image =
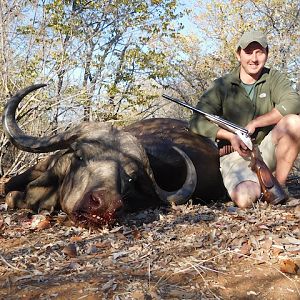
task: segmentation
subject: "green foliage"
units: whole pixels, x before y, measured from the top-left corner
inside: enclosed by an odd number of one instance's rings
[[[290,0],[271,0],[267,2],[262,0],[249,1],[226,0],[222,1],[214,0],[205,6],[204,1],[198,1],[200,7],[206,7],[196,17],[199,32],[204,36],[209,38],[214,41],[217,46],[214,51],[219,57],[230,62],[228,67],[232,67],[235,60],[234,54],[236,45],[239,38],[244,31],[251,29],[258,29],[266,32],[269,40],[270,50],[269,64],[278,68],[287,73],[292,77],[294,77],[299,67],[299,61],[297,53],[299,53],[299,45],[296,41],[299,37],[300,24],[299,21],[299,2]]]
[[[18,75],[13,78],[19,81],[17,86],[22,87],[34,82],[51,80],[52,95],[71,99],[79,115],[84,110],[86,119],[93,117],[87,113],[97,107],[99,102],[113,101],[115,110],[112,115],[117,113],[121,117],[120,111],[132,110],[137,112],[140,103],[137,99],[143,91],[140,82],[169,75],[164,64],[165,57],[162,50],[156,48],[156,42],[163,37],[172,36],[182,25],[176,25],[176,20],[183,14],[177,10],[177,0],[132,1],[124,0],[100,1],[74,1],[51,0],[46,2],[38,1],[25,1],[14,11],[15,7],[7,5],[7,12],[21,16],[16,19],[12,18],[7,20],[6,26],[14,29],[7,37],[7,45],[17,50],[15,57],[11,56],[11,61],[19,61],[9,67]],[[76,97],[70,86],[78,88]],[[147,90],[150,95],[147,99],[151,97],[151,90]],[[78,109],[79,104],[83,109]],[[97,118],[102,119],[98,114]]]
[[[72,0],[19,1],[17,5],[13,1],[4,0],[1,7],[0,74],[0,111],[2,110],[8,96],[20,89],[33,83],[46,82],[48,96],[43,95],[36,103],[34,94],[22,108],[21,114],[26,116],[26,112],[35,111],[35,118],[21,118],[21,126],[25,126],[34,135],[54,130],[71,122],[79,122],[83,119],[112,120],[124,125],[129,115],[138,118],[156,115],[156,110],[163,105],[157,101],[163,86],[189,102],[196,102],[198,97],[208,86],[213,79],[230,70],[236,65],[235,46],[242,32],[251,28],[258,28],[267,31],[271,47],[269,64],[288,73],[291,79],[297,84],[299,80],[297,76],[299,68],[299,5],[297,1],[288,0],[252,1],[225,0],[197,1],[197,5],[191,9],[179,8],[177,0],[112,0],[108,1]],[[185,35],[179,31],[183,28],[181,17],[190,12],[189,19],[194,22],[193,29],[198,35]],[[186,117],[181,108],[168,111],[168,116]],[[7,141],[4,140],[0,153],[6,146]],[[36,118],[43,120],[37,125]]]

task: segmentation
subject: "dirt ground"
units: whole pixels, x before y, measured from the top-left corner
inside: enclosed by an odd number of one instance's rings
[[[300,194],[297,193],[299,184],[298,178],[294,178],[289,190],[293,196],[287,204],[274,207],[260,203],[248,210],[237,209],[231,202],[211,205],[196,205],[188,204],[170,208],[162,208],[129,214],[117,224],[110,228],[94,229],[85,229],[74,226],[62,212],[56,215],[33,215],[27,210],[7,211],[4,204],[0,204],[1,213],[0,218],[0,299],[146,299],[276,299],[293,300],[300,299]]]

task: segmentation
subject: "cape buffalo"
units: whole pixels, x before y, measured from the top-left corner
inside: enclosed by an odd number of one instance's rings
[[[40,153],[45,152],[55,152],[24,172],[11,178],[5,186],[7,204],[12,208],[29,208],[35,211],[61,209],[67,213],[75,222],[83,225],[96,226],[113,222],[120,211],[125,210],[133,210],[170,203],[181,204],[192,198],[206,200],[219,199],[225,195],[225,190],[219,170],[219,157],[217,148],[209,139],[196,135],[189,131],[187,122],[166,118],[149,119],[135,123],[121,130],[107,123],[84,122],[64,132],[52,136],[42,137],[34,137],[25,134],[18,126],[15,115],[19,103],[27,94],[46,85],[37,83],[20,91],[8,101],[3,114],[3,126],[5,134],[16,147],[24,151]]]

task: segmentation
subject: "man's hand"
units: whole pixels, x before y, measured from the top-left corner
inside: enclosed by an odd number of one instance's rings
[[[230,142],[234,150],[238,152],[240,156],[245,157],[246,157],[250,155],[250,151],[246,145],[244,143],[237,135],[233,134],[231,138],[230,137]]]
[[[283,117],[279,111],[275,108],[273,108],[272,111],[269,112],[263,115],[257,117],[248,123],[246,127],[245,127],[248,131],[250,135],[253,134],[256,128],[263,127],[271,125],[276,125],[282,118]]]
[[[251,120],[245,128],[247,129],[250,136],[254,133],[256,128],[257,128],[255,120],[252,120],[252,122]]]
[[[231,144],[232,148],[236,151],[243,157],[251,156],[250,155],[250,151],[248,148],[240,138],[235,134],[224,129],[220,128],[217,133],[217,138],[222,139],[228,140]]]

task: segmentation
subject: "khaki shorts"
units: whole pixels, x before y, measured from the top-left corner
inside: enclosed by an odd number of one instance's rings
[[[250,157],[244,158],[239,155],[238,152],[234,152],[220,158],[220,168],[224,183],[225,186],[230,196],[235,187],[240,183],[244,181],[253,181],[259,183],[256,173],[251,170],[250,165]],[[263,140],[259,146],[260,151],[263,159],[266,164],[272,173],[273,171],[274,173],[276,166],[275,150],[276,146],[272,140],[272,130]]]

